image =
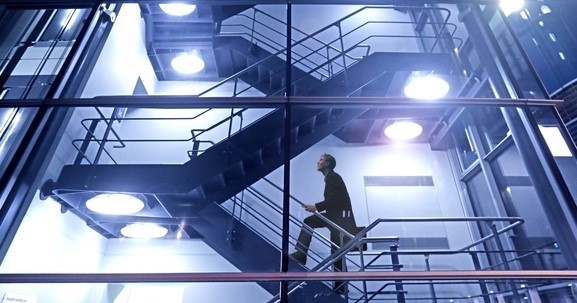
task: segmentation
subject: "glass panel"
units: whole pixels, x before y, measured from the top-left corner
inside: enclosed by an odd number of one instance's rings
[[[286,14],[286,5],[196,5],[194,10],[187,14],[175,15],[165,12],[157,2],[148,2],[143,4],[131,3],[123,4],[95,64],[82,95],[83,98],[114,95],[195,95],[206,97],[245,97],[284,96],[286,73],[286,26],[283,20]],[[279,20],[268,15],[277,16],[282,12]]]
[[[528,1],[521,10],[511,14],[507,18],[520,41],[532,64],[538,73],[549,94],[553,94],[567,84],[572,82],[577,76],[575,49],[571,46],[577,42],[573,30],[575,23],[573,16],[567,12],[575,8],[575,4],[570,2],[564,3],[558,3],[554,1],[548,1],[544,3],[535,3]]]
[[[272,298],[271,294],[264,289],[262,285],[268,288],[278,287],[278,282],[248,282],[224,283],[220,282],[186,283],[70,283],[54,284],[50,283],[34,284],[30,283],[24,284],[0,284],[0,291],[5,302],[22,302],[26,303],[41,302],[53,303],[57,302],[66,303],[86,303],[91,302],[114,303],[134,303],[157,302],[176,303],[200,301],[207,302],[266,302]]]
[[[505,25],[506,20],[503,20],[502,15],[497,12],[491,13],[493,6],[487,6],[485,10],[485,15],[488,23],[497,39],[498,45],[503,53],[504,59],[512,73],[512,76],[518,85],[521,92],[517,92],[518,94],[522,92],[522,97],[527,98],[544,98],[546,93],[541,87],[543,78],[546,78],[545,74],[541,74],[541,79],[538,78],[533,69],[534,68],[526,58],[524,51],[521,50],[521,45],[517,44],[517,40]],[[511,14],[512,19],[518,18],[520,13],[516,12]]]
[[[15,158],[17,151],[16,151],[24,135],[23,129],[28,125],[29,125],[34,116],[33,115],[36,111],[36,109],[26,108],[0,108],[0,139],[1,137],[0,146],[0,174],[4,174],[8,164],[11,161]]]
[[[314,143],[292,160],[291,194],[294,200],[291,205],[292,222],[291,235],[292,257],[311,270],[329,270],[346,251],[361,246],[363,242],[344,242],[340,250],[332,249],[330,243],[340,242],[339,234],[351,233],[363,236],[368,249],[365,253],[351,252],[345,255],[348,271],[382,270],[394,269],[388,258],[396,248],[399,252],[399,266],[408,271],[437,270],[445,268],[477,270],[518,269],[559,269],[566,266],[556,243],[559,231],[552,231],[544,214],[543,202],[539,199],[513,144],[503,145],[491,155],[492,166],[476,161],[468,171],[467,196],[460,196],[451,171],[455,164],[450,162],[449,152],[460,146],[450,146],[440,149],[435,142],[443,132],[430,123],[435,113],[440,121],[456,108],[421,106],[346,106],[293,104],[292,114],[299,124],[292,127],[294,144],[293,148],[306,148],[314,137]],[[402,144],[387,136],[386,128],[397,121],[420,123],[423,129],[421,135]],[[500,113],[499,108],[484,106],[464,110],[474,112],[479,121],[489,121],[494,113]],[[451,125],[450,134],[465,133],[465,128],[477,127],[464,119],[469,115],[462,115]],[[333,232],[339,229],[320,219],[318,214],[302,209],[300,204],[312,205],[334,224],[344,230]],[[324,168],[325,152],[335,158],[337,164],[333,172]],[[339,191],[338,198],[331,199],[331,193],[341,186],[342,181],[347,189]],[[506,283],[498,287],[500,291],[512,290]],[[313,229],[311,242],[308,237],[307,226]],[[327,125],[325,115],[331,115],[331,125]],[[327,201],[332,201],[337,209],[330,208]],[[331,127],[332,136],[323,132]],[[354,215],[354,221],[350,220],[349,209]],[[326,173],[324,179],[318,171]]]
[[[88,9],[27,10],[7,9],[0,20],[0,27],[6,30],[0,39],[0,71],[3,76],[0,81],[0,99],[42,99],[49,90],[76,40],[83,24],[87,22]]]
[[[279,272],[282,238],[283,191],[284,111],[273,106],[217,108],[77,108],[43,178],[39,196],[33,200],[0,267],[3,273],[43,272],[99,273],[218,272]],[[531,269],[565,269],[564,258],[556,243],[560,231],[549,227],[543,205],[512,145],[507,149],[495,150],[490,172],[477,167],[467,184],[467,194],[463,194],[450,156],[456,146],[439,144],[467,125],[460,115],[451,128],[441,122],[461,107],[430,104],[406,105],[344,105],[303,101],[291,105],[291,189],[289,239],[291,253],[295,251],[303,221],[315,228],[304,265],[290,259],[289,270],[294,272],[343,270],[348,272]],[[103,206],[93,197],[120,192],[141,201],[135,213],[103,213],[92,206]],[[335,236],[317,220],[305,219],[312,214],[301,205],[314,205],[318,211],[326,210],[320,201],[330,202],[335,184],[342,209],[324,211],[327,218],[355,238]],[[506,297],[522,291],[520,285],[507,282],[486,283],[487,289],[466,285],[458,294],[476,296],[493,292]],[[432,294],[428,283],[406,284],[407,295],[425,299],[437,294],[455,298],[451,288],[435,284],[436,294]],[[386,128],[411,121],[421,126],[422,133],[400,144]],[[156,223],[157,238],[145,240],[126,227],[135,224],[149,228]],[[340,284],[328,283],[313,292],[339,296]],[[399,292],[389,290],[397,284],[370,282],[370,289],[384,287],[386,295],[395,297]],[[366,295],[363,283],[356,282],[356,296]],[[333,172],[326,170],[332,166],[325,153],[331,154],[337,163]],[[265,291],[277,294],[277,287]],[[494,187],[500,192],[490,195]],[[488,109],[479,113],[494,113]],[[332,249],[330,241],[338,245]]]
[[[164,109],[87,107],[76,109],[42,179],[42,187],[30,206],[0,268],[5,272],[131,272],[278,271],[280,267],[281,220],[282,206],[272,205],[270,200],[282,195],[282,177],[274,179],[276,187],[270,196],[258,197],[251,185],[274,171],[282,171],[283,149],[282,144],[284,110],[276,108],[196,108]],[[275,216],[262,217],[269,212]]]
[[[293,39],[291,59],[293,70],[292,76],[293,96],[382,96],[399,97],[410,96],[416,98],[434,99],[444,96],[454,97],[463,89],[467,76],[462,74],[467,62],[461,62],[457,54],[463,46],[467,35],[456,18],[455,5],[423,6],[368,6],[364,7],[356,5],[305,5],[299,4],[292,7],[293,14],[291,31]],[[443,83],[423,88],[421,82],[430,80]],[[404,86],[414,86],[405,92]],[[284,17],[285,11],[279,13]]]
[[[577,170],[577,161],[575,157],[575,144],[570,137],[565,127],[561,124],[558,112],[552,109],[544,108],[531,108],[538,123],[539,130],[545,141],[548,148],[553,156],[567,186],[573,197],[574,201],[577,201],[577,176],[575,173]]]
[[[546,212],[538,197],[531,181],[515,147],[511,146],[504,151],[494,162],[493,166],[507,215],[524,218],[525,222],[522,226],[514,230],[514,235],[509,236],[518,250],[538,251],[533,257],[529,254],[519,260],[522,267],[528,269],[532,268],[545,269],[561,269],[566,267],[561,256],[555,234],[549,222],[541,215]],[[524,254],[518,252],[518,256]]]

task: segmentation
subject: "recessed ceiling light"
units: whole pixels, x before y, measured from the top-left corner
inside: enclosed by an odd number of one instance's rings
[[[178,72],[184,74],[192,74],[197,73],[203,70],[205,66],[204,62],[199,56],[196,51],[191,54],[182,54],[174,58],[171,62],[171,66]]]
[[[421,99],[438,99],[444,97],[448,93],[449,89],[449,84],[445,80],[438,77],[429,75],[424,77],[415,77],[411,79],[409,83],[405,86],[404,91],[405,96],[410,98]]]
[[[384,133],[386,136],[392,139],[405,141],[418,137],[422,132],[422,126],[414,122],[406,121],[400,121],[392,124],[385,128]]]
[[[196,5],[193,5],[181,3],[166,3],[164,4],[159,4],[160,8],[166,13],[170,15],[177,16],[183,16],[187,15],[191,13],[196,9]]]
[[[151,223],[134,223],[128,225],[121,229],[121,234],[126,237],[131,238],[149,239],[150,238],[159,238],[163,237],[168,233],[168,229],[164,227]]]
[[[92,211],[105,214],[114,215],[123,215],[132,214],[137,212],[143,209],[144,205],[143,201],[133,196],[126,194],[115,193],[111,194],[101,194],[87,200],[86,203],[86,207]]]
[[[500,3],[500,7],[503,12],[506,16],[508,16],[512,13],[521,10],[524,6],[524,0],[501,0]]]

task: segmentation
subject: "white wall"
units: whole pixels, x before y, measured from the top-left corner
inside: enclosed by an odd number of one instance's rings
[[[171,273],[194,272],[238,272],[238,269],[233,266],[221,256],[216,253],[200,239],[175,240],[151,239],[147,240],[141,239],[109,240],[100,270],[104,272],[117,273],[129,272],[134,273]],[[159,287],[159,291],[164,288],[182,287],[183,302],[213,302],[216,298],[221,302],[267,302],[272,296],[256,283],[153,283],[150,287]],[[127,284],[134,286],[131,290],[132,296],[138,297],[139,293],[147,293],[149,288],[143,285]],[[141,300],[133,301],[134,299],[125,302],[144,302]]]
[[[106,43],[90,76],[86,86],[82,94],[82,98],[88,98],[98,96],[121,96],[132,95],[136,84],[139,77],[141,77],[145,88],[150,91],[154,91],[156,84],[156,80],[145,48],[144,37],[144,22],[140,17],[140,11],[137,4],[124,4],[117,17]]]
[[[106,240],[71,213],[61,214],[59,204],[51,200],[42,201],[35,198],[17,232],[4,260],[0,266],[0,272],[5,273],[84,273],[97,272],[105,250]],[[75,303],[82,302],[99,302],[104,288],[104,284],[5,284],[0,286],[0,294],[7,292],[21,293],[36,296],[39,302]]]

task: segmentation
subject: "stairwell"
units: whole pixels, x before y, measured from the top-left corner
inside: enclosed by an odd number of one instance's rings
[[[283,165],[286,144],[290,142],[290,159],[295,157],[326,137],[336,133],[368,110],[361,107],[304,107],[293,108],[289,127],[291,135],[288,141],[284,138],[285,114],[281,108],[275,110],[181,165],[167,165],[153,164],[141,165],[107,164],[65,166],[57,180],[47,182],[41,191],[44,197],[53,196],[66,207],[87,218],[96,230],[108,237],[118,237],[117,225],[99,221],[100,217],[91,217],[79,209],[85,199],[101,192],[121,192],[136,193],[158,202],[166,211],[165,218],[148,218],[149,221],[176,225],[185,219],[189,236],[199,237],[243,272],[277,271],[280,266],[280,251],[256,233],[218,206]],[[288,86],[292,96],[385,96],[393,87],[396,74],[406,74],[416,69],[449,70],[453,68],[450,56],[445,54],[402,53],[372,53],[360,58],[347,58],[352,63],[338,66],[339,56],[327,57],[318,66],[305,70],[291,64],[292,82],[287,86],[286,65],[283,56],[284,48],[271,52],[255,42],[240,36],[219,35],[223,20],[246,9],[247,7],[226,10],[213,5],[211,19],[189,25],[195,30],[187,31],[189,39],[186,43],[199,46],[214,57],[215,66],[209,72],[225,80],[219,82],[241,81],[269,96],[284,96]],[[308,283],[291,294],[291,302],[345,302],[344,298],[322,283]],[[157,21],[149,33],[153,42],[147,48],[159,79],[171,76],[164,71],[160,54],[165,47],[173,47],[184,42],[156,41],[154,37],[168,25]],[[271,287],[270,283],[262,283],[263,287],[272,294],[278,293],[277,287]],[[290,264],[291,270],[307,270],[295,263]],[[242,96],[243,91],[234,90],[231,96]],[[341,50],[341,56],[347,56],[346,50]],[[296,59],[302,62],[306,56]],[[354,45],[348,51],[358,48]]]

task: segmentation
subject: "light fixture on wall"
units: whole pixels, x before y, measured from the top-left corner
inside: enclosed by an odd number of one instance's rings
[[[190,14],[195,11],[196,7],[196,5],[187,4],[181,3],[166,3],[162,4],[158,4],[162,11],[163,11],[167,14],[175,16],[184,16]]]
[[[143,209],[144,205],[143,201],[131,195],[118,193],[107,193],[103,194],[100,194],[86,201],[86,206],[89,210],[100,213],[104,214],[115,215],[124,215],[133,214],[138,212]]]
[[[406,97],[410,98],[419,99],[425,99],[429,100],[438,99],[444,97],[449,91],[450,87],[447,81],[437,76],[431,75],[425,76],[412,76],[409,80],[403,91]]]
[[[388,138],[396,140],[405,141],[413,139],[417,137],[421,134],[423,129],[422,126],[417,123],[409,121],[399,121],[390,125],[385,128],[384,133]]]
[[[186,53],[179,55],[172,60],[171,63],[172,68],[178,72],[184,74],[192,74],[197,73],[203,70],[205,66],[205,63],[201,57],[199,50],[193,50],[192,53]]]
[[[150,223],[134,223],[125,226],[120,231],[123,236],[129,238],[149,239],[154,238],[159,238],[164,237],[168,232],[168,228],[160,226],[156,224]]]

